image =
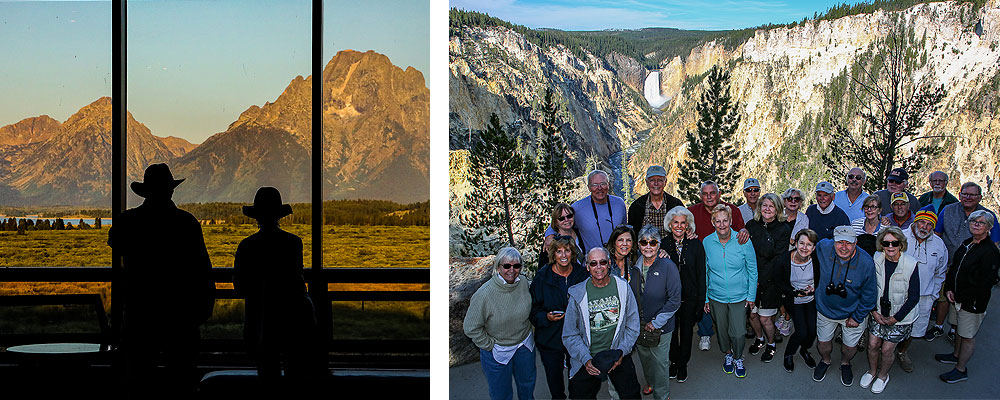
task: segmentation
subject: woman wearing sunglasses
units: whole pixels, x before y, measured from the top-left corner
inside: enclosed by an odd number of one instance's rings
[[[802,191],[796,188],[788,188],[781,196],[784,206],[784,213],[787,223],[791,228],[791,233],[789,250],[795,249],[796,243],[795,233],[808,228],[809,223],[808,218],[804,213],[800,211],[802,205],[804,201],[804,197]]]
[[[530,321],[535,327],[535,334],[538,350],[545,373],[550,394],[552,399],[566,399],[564,380],[566,374],[564,365],[568,365],[569,354],[563,344],[561,337],[565,313],[568,303],[568,288],[585,280],[589,276],[585,268],[576,262],[578,251],[574,239],[569,236],[556,236],[549,245],[548,257],[552,262],[542,267],[536,274],[530,285],[532,303],[531,308]]]
[[[516,387],[519,400],[533,399],[536,373],[534,342],[529,316],[531,308],[528,279],[521,275],[522,258],[519,252],[511,247],[504,247],[494,258],[495,274],[473,294],[463,325],[464,332],[480,350],[480,362],[488,384],[491,399],[511,399],[513,395],[511,385],[512,377]]]
[[[582,244],[581,237],[578,230],[575,226],[575,211],[569,204],[563,203],[558,203],[554,208],[551,214],[551,219],[550,228],[556,232],[548,235],[544,238],[542,250],[539,254],[538,264],[539,268],[548,264],[550,260],[549,256],[551,244],[557,236],[567,236],[571,238],[571,241],[576,247],[574,262],[583,262]]]
[[[664,400],[669,396],[669,379],[668,370],[670,343],[675,324],[674,316],[681,303],[681,283],[677,266],[668,258],[658,258],[661,240],[658,227],[648,224],[640,230],[638,237],[640,256],[636,263],[630,268],[632,278],[630,285],[636,296],[639,308],[640,326],[640,338],[636,346],[647,384],[643,392],[647,395],[652,394],[655,399]]]
[[[871,311],[869,317],[868,357],[869,369],[860,379],[860,386],[867,389],[870,384],[872,393],[882,393],[889,379],[889,371],[895,359],[894,351],[898,343],[909,337],[918,313],[916,308],[920,295],[919,273],[916,267],[916,259],[904,253],[907,247],[906,238],[900,228],[889,226],[880,231],[876,238],[876,252],[874,258],[878,291],[878,299],[875,310]]]

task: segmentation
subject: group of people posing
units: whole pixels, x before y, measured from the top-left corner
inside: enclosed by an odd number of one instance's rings
[[[671,379],[685,383],[697,324],[700,348],[707,351],[716,332],[724,372],[742,379],[748,375],[744,349],[748,338],[754,339],[747,352],[771,363],[781,337],[776,326],[789,321],[795,326],[783,351],[783,368],[792,373],[798,357],[820,382],[832,365],[833,342],[840,327],[840,380],[846,387],[854,384],[853,359],[863,338],[867,344],[867,369],[858,380],[861,387],[881,394],[890,380],[889,371],[897,358],[903,371],[911,372],[914,365],[907,352],[915,337],[930,341],[945,334],[946,317],[954,340],[954,352],[935,355],[937,362],[956,365],[939,377],[950,384],[968,379],[967,367],[1000,267],[1000,227],[994,213],[980,205],[982,189],[972,181],[962,184],[958,199],[947,190],[947,175],[939,171],[929,175],[931,190],[918,198],[907,192],[909,176],[903,168],[891,170],[884,189],[871,194],[862,191],[867,175],[856,167],[846,173],[844,190],[837,191],[829,181],[816,184],[815,203],[803,211],[804,193],[796,188],[762,195],[759,181],[751,177],[743,183],[744,205],[721,203],[719,186],[710,180],[700,185],[700,202],[687,207],[665,191],[666,170],[657,164],[646,169],[645,183],[649,191],[627,206],[623,199],[609,194],[610,175],[597,169],[586,177],[590,195],[570,205],[561,203],[553,211],[533,280],[521,274],[524,264],[519,250],[507,246],[494,257],[495,275],[472,296],[463,330],[480,349],[480,360],[492,399],[512,399],[512,379],[520,400],[533,398],[536,372],[535,354],[539,354],[552,399],[566,398],[565,371],[568,365],[569,398],[595,398],[603,380],[608,379],[613,398],[634,399],[644,394],[666,400]],[[647,386],[641,388],[631,354],[638,353]],[[819,358],[810,354],[815,340]]]

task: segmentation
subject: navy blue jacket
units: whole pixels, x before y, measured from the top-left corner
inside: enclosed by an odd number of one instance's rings
[[[562,277],[552,271],[551,265],[546,265],[537,272],[529,287],[532,300],[531,311],[529,315],[529,321],[535,328],[535,343],[541,349],[547,351],[564,351],[562,340],[563,320],[553,321],[548,320],[546,314],[551,311],[566,311],[568,304],[568,292],[561,289],[558,280],[566,279],[566,289],[589,278],[589,274],[583,266],[573,261],[571,271],[568,277]]]

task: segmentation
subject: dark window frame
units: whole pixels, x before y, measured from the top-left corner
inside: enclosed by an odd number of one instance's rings
[[[318,317],[324,337],[331,338],[333,321],[331,301],[430,301],[429,291],[401,292],[385,291],[363,292],[328,292],[328,283],[430,283],[429,268],[323,268],[322,261],[323,207],[322,188],[323,168],[322,133],[323,19],[323,0],[312,0],[312,77],[320,77],[312,81],[312,157],[311,161],[312,181],[312,265],[304,272]],[[112,219],[117,218],[126,207],[127,170],[126,165],[127,139],[125,130],[127,118],[127,0],[115,0],[112,5]],[[347,365],[383,365],[425,368],[429,367],[429,332],[428,339],[400,340],[365,339],[336,340],[330,339],[326,344],[328,352],[345,355],[330,362]],[[119,253],[112,247],[112,265],[108,267],[0,267],[0,282],[111,282],[112,290],[126,286]],[[112,301],[110,315],[112,343],[117,343],[121,332],[122,303]],[[203,340],[203,350],[214,351],[242,348],[237,341],[224,339]],[[232,283],[232,268],[213,268],[212,277],[218,283]],[[219,290],[218,299],[234,298],[233,290]]]

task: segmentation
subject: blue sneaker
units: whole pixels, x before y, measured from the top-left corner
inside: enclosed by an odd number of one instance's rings
[[[956,367],[950,371],[939,376],[941,380],[949,384],[964,381],[968,379],[968,369],[964,372],[958,371]]]
[[[744,362],[743,358],[739,359],[735,359],[735,373],[736,377],[741,378],[742,378],[746,377],[746,370],[744,366]]]
[[[935,354],[934,358],[939,362],[947,364],[957,364],[958,360],[953,353],[943,353],[939,354]]]
[[[730,374],[734,373],[734,359],[732,354],[728,352],[725,356],[725,361],[723,367],[725,373]]]

